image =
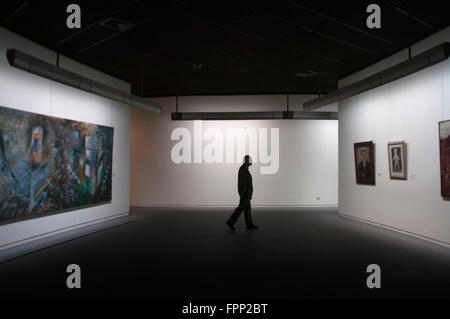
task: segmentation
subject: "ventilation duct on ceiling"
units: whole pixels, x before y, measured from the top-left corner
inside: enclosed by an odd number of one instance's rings
[[[326,105],[337,102],[343,99],[348,98],[383,85],[409,75],[436,64],[445,60],[450,56],[450,42],[445,42],[408,60],[354,83],[325,95],[312,100],[308,101],[303,104],[303,108],[306,110],[313,110]]]
[[[288,119],[329,120],[334,120],[338,119],[338,112],[313,112],[291,111],[276,111],[272,112],[268,111],[266,112],[174,112],[170,115],[173,121],[193,120],[277,120]]]
[[[122,103],[131,105],[145,109],[153,112],[160,113],[161,107],[159,104],[151,102],[137,96],[106,85],[61,68],[29,55],[15,49],[7,49],[7,58],[10,65],[20,69],[46,78],[60,83],[68,85],[81,90],[117,101]]]

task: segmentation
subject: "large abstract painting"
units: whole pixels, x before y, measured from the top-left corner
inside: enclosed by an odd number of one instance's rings
[[[450,198],[450,119],[449,121],[439,122],[440,148],[440,155],[441,177],[441,194],[443,197]]]
[[[113,128],[109,127],[63,119],[2,107],[0,107],[0,222],[13,221],[28,217],[35,217],[49,213],[56,213],[79,208],[84,206],[102,203],[111,201],[111,187],[113,136]]]

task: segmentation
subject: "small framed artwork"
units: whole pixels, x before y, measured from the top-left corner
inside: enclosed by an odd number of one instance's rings
[[[450,120],[446,120],[448,121],[439,122],[439,128],[440,162],[441,188],[441,196],[446,198],[450,198]]]
[[[390,179],[394,179],[405,180],[407,179],[407,164],[406,147],[406,143],[403,141],[396,142],[388,142],[388,149],[389,169]]]
[[[354,143],[355,171],[356,177],[356,183],[359,184],[371,185],[375,185],[375,166],[374,145],[372,141],[367,142]]]

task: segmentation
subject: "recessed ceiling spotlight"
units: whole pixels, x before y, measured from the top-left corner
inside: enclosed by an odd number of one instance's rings
[[[203,68],[203,64],[199,63],[201,64],[194,64],[192,65],[194,69],[199,70]]]
[[[110,29],[123,32],[132,28],[135,27],[135,24],[119,19],[112,17],[110,17],[100,22],[99,23],[100,26]]]
[[[319,74],[317,71],[311,70],[306,70],[308,71],[304,71],[296,73],[295,76],[302,77],[304,78]]]

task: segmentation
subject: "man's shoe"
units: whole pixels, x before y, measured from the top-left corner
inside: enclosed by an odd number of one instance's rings
[[[253,225],[249,227],[246,228],[249,229],[256,229],[259,227],[255,225]]]
[[[225,223],[233,230],[237,229],[236,228],[228,222]]]

